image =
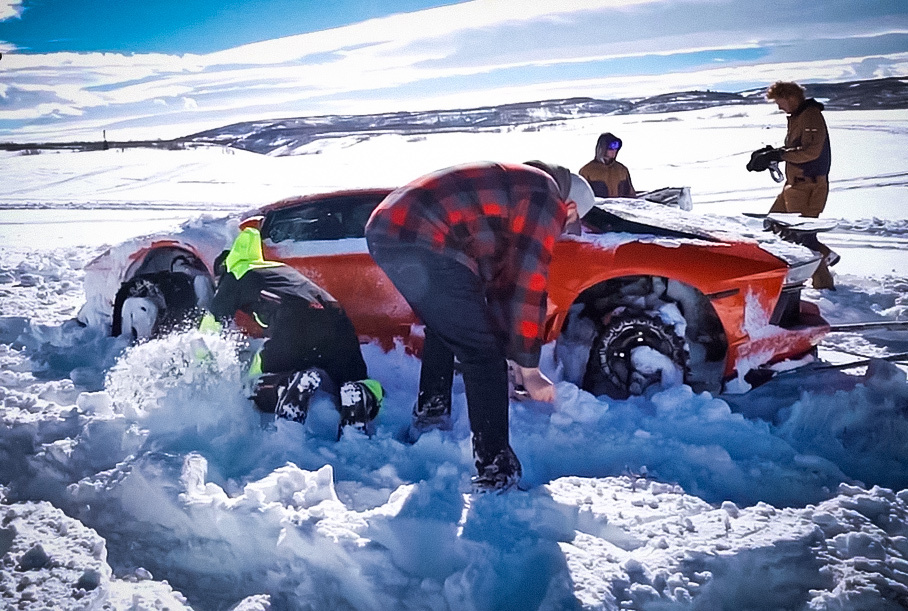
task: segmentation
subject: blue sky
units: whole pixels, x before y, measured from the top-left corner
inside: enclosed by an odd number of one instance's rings
[[[154,0],[27,0],[21,4],[21,18],[0,21],[0,39],[13,44],[22,52],[39,53],[66,51],[99,51],[129,53],[209,53],[249,43],[333,28],[394,13],[409,12],[456,3],[456,1],[430,0]]]
[[[778,79],[825,82],[908,75],[908,3],[903,0],[827,0],[811,3],[795,0],[481,0],[454,3],[425,0],[211,0],[0,0],[0,142],[94,138],[104,129],[114,139],[169,138],[245,120],[324,114],[346,114],[475,106],[568,97],[636,97],[689,89],[740,90],[762,87]]]

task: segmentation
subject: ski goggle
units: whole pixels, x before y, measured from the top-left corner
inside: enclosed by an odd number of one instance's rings
[[[607,144],[607,149],[612,150],[616,150],[620,149],[622,145],[622,141],[620,139],[616,139],[616,140],[609,141]]]

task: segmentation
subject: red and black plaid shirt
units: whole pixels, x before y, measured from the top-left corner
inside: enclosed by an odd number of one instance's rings
[[[566,208],[559,195],[556,183],[547,173],[525,165],[482,163],[444,169],[418,179],[390,194],[374,211],[366,227],[370,238],[420,245],[452,258],[465,265],[481,278],[486,288],[486,297],[496,321],[508,336],[508,356],[521,365],[529,368],[538,365],[546,312],[548,269],[553,248],[564,227]]]

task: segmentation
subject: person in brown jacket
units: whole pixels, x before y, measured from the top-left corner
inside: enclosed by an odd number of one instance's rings
[[[609,132],[600,135],[597,141],[595,152],[595,158],[582,167],[578,173],[589,182],[596,196],[605,198],[618,197],[636,198],[636,192],[632,184],[629,171],[626,166],[616,160],[617,155],[622,145],[621,139]]]
[[[767,89],[766,98],[776,103],[779,109],[787,113],[788,128],[783,148],[767,150],[769,160],[785,162],[785,185],[768,212],[799,213],[803,216],[815,218],[825,209],[828,193],[828,176],[831,165],[831,146],[826,123],[822,113],[824,105],[812,98],[805,98],[804,88],[793,82],[777,81]],[[838,261],[838,256],[818,240],[813,248],[821,253],[824,258],[813,277],[813,288],[834,290],[834,282],[827,265]]]

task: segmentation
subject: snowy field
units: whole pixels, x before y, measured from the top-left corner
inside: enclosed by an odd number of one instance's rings
[[[432,432],[411,446],[400,440],[415,399],[419,362],[402,352],[363,347],[371,375],[384,383],[389,393],[373,439],[349,432],[337,443],[302,425],[260,417],[241,391],[241,370],[230,338],[212,341],[213,359],[193,359],[193,332],[130,346],[72,321],[82,301],[82,266],[112,243],[174,226],[199,214],[232,214],[291,195],[342,188],[397,185],[425,172],[465,161],[543,159],[577,169],[590,159],[598,133],[611,130],[625,140],[619,159],[629,166],[637,189],[690,185],[695,212],[732,215],[766,211],[780,187],[767,176],[744,171],[751,150],[783,140],[785,117],[768,106],[601,118],[483,132],[320,140],[284,158],[214,148],[173,151],[137,150],[0,156],[0,483],[0,607],[22,609],[432,609],[903,609],[908,607],[908,386],[905,366],[878,359],[863,368],[837,369],[826,365],[908,352],[908,332],[831,333],[817,361],[742,395],[698,395],[683,386],[627,401],[596,398],[563,381],[555,405],[513,402],[511,441],[524,466],[526,490],[500,495],[469,495],[470,441],[462,383],[455,383],[454,431]],[[830,322],[908,320],[908,112],[826,112],[833,145],[832,189],[824,216],[840,220],[826,241],[843,256],[835,271],[838,291],[804,291]]]

